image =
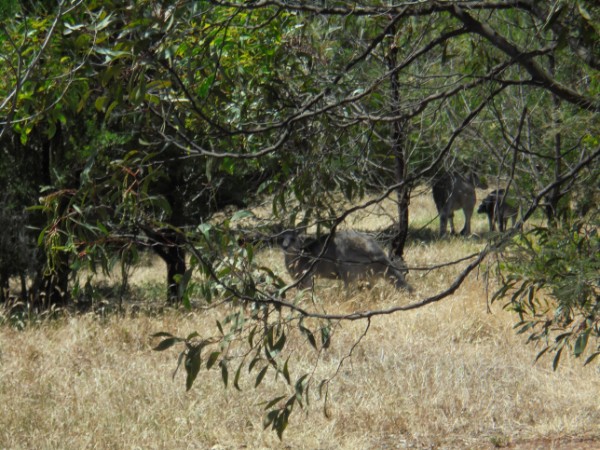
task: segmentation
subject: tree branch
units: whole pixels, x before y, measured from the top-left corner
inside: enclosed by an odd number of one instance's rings
[[[449,10],[451,14],[459,20],[471,31],[478,34],[484,38],[497,48],[509,56],[525,69],[531,76],[533,81],[538,85],[550,91],[562,99],[579,107],[591,111],[600,112],[600,101],[586,97],[560,83],[547,72],[541,66],[534,58],[535,54],[525,52],[512,44],[488,25],[477,20],[455,3]]]
[[[552,20],[549,26],[556,36],[567,36],[567,41],[569,46],[574,53],[579,58],[590,67],[596,70],[600,70],[600,59],[599,55],[595,54],[593,49],[583,44],[580,38],[576,38],[572,36],[568,36],[568,30],[562,21],[558,20]],[[539,20],[544,23],[549,23],[551,12],[541,6],[544,2],[537,2],[531,0],[521,2],[524,9],[530,12]]]

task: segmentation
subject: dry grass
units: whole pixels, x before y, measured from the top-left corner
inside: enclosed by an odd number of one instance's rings
[[[185,393],[183,373],[170,380],[176,361],[175,351],[152,352],[149,336],[160,329],[183,335],[195,330],[209,335],[214,333],[214,319],[227,310],[185,313],[172,311],[154,317],[147,315],[99,318],[90,314],[59,319],[18,331],[8,326],[0,326],[0,449],[154,448],[303,448],[312,449],[445,448],[490,448],[508,446],[523,448],[600,448],[600,372],[598,366],[584,367],[566,356],[555,373],[548,358],[532,364],[538,349],[523,345],[523,336],[516,336],[512,328],[515,318],[493,304],[489,313],[483,278],[473,275],[453,297],[420,310],[373,318],[369,331],[342,366],[330,386],[327,418],[323,413],[323,403],[313,388],[312,403],[303,411],[296,411],[281,443],[273,432],[263,430],[261,401],[279,394],[283,386],[269,375],[258,389],[253,389],[253,377],[244,377],[242,393],[230,387],[224,390],[218,370],[202,371],[191,392]],[[412,297],[397,293],[385,284],[349,296],[335,283],[320,280],[319,306],[330,312],[346,312],[405,304],[439,291],[461,268],[450,267],[430,273],[412,273],[410,281],[417,288]],[[424,266],[469,253],[483,245],[478,239],[456,239],[412,243],[406,254],[410,266]],[[314,378],[330,378],[364,330],[366,322],[344,322],[335,331],[332,346],[320,356]],[[317,356],[300,337],[292,342],[295,376],[313,369]],[[283,274],[282,257],[278,250],[266,250],[260,257]],[[163,269],[148,268],[132,277],[141,283],[155,277],[162,281]],[[426,224],[430,202],[425,196],[412,202],[420,208],[415,218]],[[475,232],[483,232],[487,226],[480,217],[474,225]]]

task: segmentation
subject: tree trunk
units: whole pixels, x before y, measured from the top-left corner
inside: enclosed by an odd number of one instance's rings
[[[181,302],[184,288],[181,283],[187,269],[185,257],[186,253],[183,246],[184,242],[184,238],[179,231],[171,229],[164,229],[156,230],[146,226],[140,226],[152,242],[152,248],[159,257],[165,262],[167,270],[167,302],[173,304]]]
[[[53,306],[66,306],[70,299],[68,282],[71,271],[69,263],[69,255],[60,250],[52,249],[53,253],[52,267],[49,267],[48,254],[42,254],[39,263],[39,276],[32,289],[32,302],[38,304],[45,309]],[[54,180],[52,174],[61,159],[57,156],[63,149],[62,127],[58,123],[56,131],[52,139],[42,139],[42,177],[44,185],[54,185]],[[59,200],[53,221],[57,220],[67,214],[69,206],[69,199],[66,195],[62,195]],[[78,176],[74,176],[65,186],[74,188],[78,188]],[[64,246],[64,241],[58,244]]]
[[[562,171],[561,136],[559,129],[561,121],[559,117],[560,105],[560,100],[556,94],[552,94],[553,104],[554,108],[552,122],[555,131],[554,138],[554,182],[560,179]],[[558,204],[562,196],[560,185],[556,185],[547,196],[545,212],[547,217],[548,225],[552,227],[557,227],[560,213]],[[549,72],[553,77],[555,72],[555,59],[551,54],[549,57]]]
[[[184,288],[181,284],[186,270],[185,252],[183,248],[178,245],[166,248],[164,260],[167,266],[167,302],[173,304],[181,303]]]
[[[4,303],[7,299],[7,297],[9,294],[9,282],[8,277],[6,277],[2,275],[0,275],[0,303]]]
[[[70,271],[67,261],[66,255],[61,255],[60,260],[52,273],[45,275],[42,280],[42,284],[37,301],[45,308],[48,308],[52,306],[65,306],[68,304],[70,297],[68,289],[68,279]]]
[[[398,214],[398,225],[395,237],[392,242],[392,248],[391,253],[393,258],[402,258],[408,234],[408,224],[409,214],[408,209],[410,198],[410,187],[404,183],[407,173],[406,147],[408,122],[406,118],[400,117],[392,123],[392,140],[391,144],[395,162],[395,182],[399,185],[396,189]],[[400,90],[398,73],[394,70],[397,64],[397,54],[398,50],[395,43],[396,27],[390,27],[390,46],[387,58],[387,65],[390,72],[390,93],[391,111],[392,115],[399,115],[400,109]]]
[[[402,258],[408,235],[409,215],[410,191],[409,185],[401,184],[396,190],[397,198],[398,220],[398,227],[396,235],[392,242],[392,256]],[[393,137],[393,151],[395,159],[395,167],[396,183],[401,183],[406,180],[407,168],[405,151],[406,131],[406,125],[395,123]]]
[[[70,299],[68,285],[68,281],[71,270],[69,263],[69,255],[63,251],[54,249],[53,252],[51,265],[49,265],[48,255],[43,255],[44,265],[42,271],[41,284],[38,290],[39,298],[34,299],[44,307],[59,306],[63,306],[67,305]],[[66,196],[62,196],[57,207],[57,216],[61,217],[66,214],[69,206],[69,200]],[[61,245],[65,244],[61,241]]]

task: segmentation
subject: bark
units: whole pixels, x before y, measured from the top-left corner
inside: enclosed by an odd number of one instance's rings
[[[42,255],[39,261],[38,276],[30,295],[33,303],[45,308],[53,306],[64,306],[68,304],[70,299],[68,282],[71,271],[69,263],[69,255],[61,251],[55,251],[52,267],[48,267],[49,260],[47,255]],[[56,132],[51,139],[42,139],[42,166],[41,177],[44,185],[52,185],[54,181],[52,175],[53,170],[62,162],[59,156],[63,150],[63,137],[61,124],[57,124]],[[64,217],[67,213],[69,206],[69,198],[66,193],[69,187],[77,188],[78,178],[78,173],[68,182],[57,207],[56,218]]]
[[[63,254],[58,257],[58,263],[52,273],[48,274],[43,277],[39,296],[36,300],[42,306],[46,308],[53,306],[65,306],[69,303],[70,297],[68,289],[68,279],[70,272],[67,255]]]
[[[173,304],[180,303],[182,299],[183,289],[185,287],[180,284],[187,269],[186,265],[184,249],[179,245],[175,245],[171,247],[167,247],[162,259],[165,261],[167,268],[167,301]]]
[[[559,116],[560,100],[557,95],[552,95],[554,108],[552,120],[552,125],[556,131],[554,135],[554,182],[561,179],[562,168],[561,135],[559,130],[561,121]],[[558,227],[559,206],[558,204],[562,196],[560,184],[556,183],[547,198],[547,204],[545,210],[549,226]],[[553,56],[549,56],[549,72],[554,75],[555,67],[555,60]]]
[[[185,242],[184,236],[179,231],[172,229],[160,229],[156,230],[146,226],[141,227],[152,243],[152,248],[159,257],[165,262],[167,270],[167,302],[173,304],[181,302],[183,290],[184,286],[181,286],[181,280],[184,276],[187,269],[186,262],[186,253],[183,246]]]
[[[2,275],[0,275],[0,303],[4,303],[7,299],[7,296],[9,292],[9,282],[8,278]]]
[[[392,115],[399,117],[392,124],[392,151],[395,161],[395,181],[398,185],[396,191],[397,197],[398,219],[398,225],[396,234],[392,242],[392,248],[391,252],[393,258],[402,258],[408,234],[408,224],[409,214],[408,210],[410,195],[410,187],[404,183],[407,173],[406,145],[407,137],[406,138],[408,121],[406,118],[399,116],[400,106],[400,91],[398,70],[394,70],[397,65],[397,57],[398,49],[395,42],[396,28],[395,23],[389,30],[391,42],[387,60],[388,69],[390,73],[390,98]]]

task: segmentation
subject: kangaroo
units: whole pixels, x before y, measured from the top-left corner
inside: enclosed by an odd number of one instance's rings
[[[455,233],[453,220],[454,216],[454,211],[462,209],[465,217],[465,224],[461,234],[467,236],[471,234],[471,219],[476,201],[475,187],[486,188],[488,186],[480,180],[476,175],[472,174],[464,176],[454,172],[443,173],[443,174],[437,178],[432,187],[433,196],[440,219],[440,237],[446,234],[448,221],[450,225],[451,234]]]
[[[481,214],[487,214],[490,231],[495,231],[495,224],[498,223],[498,228],[500,232],[505,231],[508,224],[508,219],[512,219],[512,226],[514,227],[518,212],[516,207],[512,206],[506,201],[507,195],[505,188],[491,191],[479,206],[477,212]]]
[[[413,291],[405,280],[403,272],[396,267],[373,238],[365,234],[354,231],[337,231],[327,242],[328,234],[314,239],[299,235],[297,231],[289,231],[282,232],[280,242],[285,254],[285,262],[289,273],[296,280],[302,279],[300,287],[305,288],[311,285],[314,276],[332,279],[342,279],[347,289],[349,282],[361,279],[366,279],[378,276],[388,278],[397,288]]]

